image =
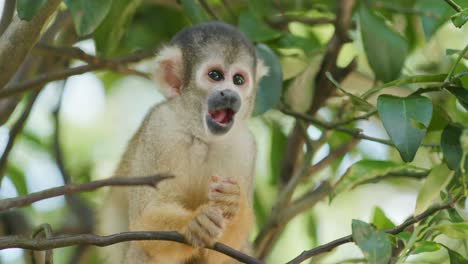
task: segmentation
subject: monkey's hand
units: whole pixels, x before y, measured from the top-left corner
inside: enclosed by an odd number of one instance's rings
[[[188,242],[195,247],[204,247],[213,245],[216,240],[221,236],[224,226],[224,219],[221,210],[217,208],[208,205],[204,205],[200,210],[198,214],[189,224],[183,233]]]
[[[222,179],[216,176],[212,176],[208,196],[209,200],[209,204],[217,208],[221,209],[223,217],[228,220],[232,219],[237,213],[239,209],[240,197],[240,188],[237,180],[232,178]]]

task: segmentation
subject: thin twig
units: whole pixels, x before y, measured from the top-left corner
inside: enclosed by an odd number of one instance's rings
[[[456,3],[452,0],[445,0],[445,2],[451,6],[455,11],[459,12],[463,11],[463,8],[462,8]]]
[[[157,232],[143,231],[138,231],[136,232],[126,232],[105,236],[100,236],[92,234],[68,235],[61,235],[43,239],[32,239],[24,237],[14,236],[9,236],[0,238],[0,249],[15,248],[20,248],[34,250],[45,250],[85,244],[103,247],[118,243],[129,241],[150,240],[162,240],[188,244],[184,237],[180,234],[174,231],[161,231]],[[263,264],[263,262],[234,249],[226,245],[220,243],[216,243],[212,246],[206,248],[214,250],[229,256],[243,263],[252,264]]]
[[[339,246],[353,241],[352,235],[348,235],[312,249],[303,252],[298,256],[286,264],[296,264],[301,263],[306,260],[316,255],[323,253],[328,252]],[[438,212],[453,207],[453,201],[449,201],[449,202],[430,208],[418,215],[410,218],[401,224],[393,228],[382,230],[387,233],[394,235],[400,233],[410,226],[421,221],[426,218]]]
[[[80,60],[92,65],[101,65],[111,70],[122,74],[139,76],[146,79],[151,79],[150,75],[146,73],[127,67],[127,65],[115,64],[111,60],[91,55],[85,52],[81,49],[76,47],[58,47],[52,46],[42,43],[38,43],[35,47],[37,52],[49,53],[63,57]]]
[[[33,193],[13,198],[9,198],[0,200],[0,212],[12,208],[25,206],[35,202],[53,197],[81,192],[91,191],[106,186],[137,186],[144,185],[156,188],[159,182],[166,179],[173,178],[173,176],[166,174],[158,174],[153,176],[124,178],[118,177],[109,179],[94,181],[82,184],[72,184],[56,187]]]
[[[295,112],[285,109],[281,109],[282,112],[288,115],[304,120],[312,124],[325,128],[323,129],[333,130],[345,133],[350,135],[355,138],[360,139],[377,142],[388,146],[395,147],[395,145],[389,140],[379,138],[370,136],[363,134],[360,129],[352,129],[325,122],[317,119],[309,115],[304,114]],[[440,144],[425,143],[420,146],[431,148],[435,148],[440,147]]]
[[[35,101],[40,91],[36,91],[31,95],[26,104],[25,109],[21,115],[11,128],[9,132],[8,142],[7,143],[0,159],[0,183],[5,171],[6,170],[8,158],[10,153],[13,148],[14,142],[22,130],[31,111],[33,107]]]
[[[205,0],[199,0],[199,1],[201,5],[211,17],[215,20],[220,20],[219,16],[218,16]]]
[[[338,121],[333,123],[332,126],[342,126],[346,125],[355,121],[362,120],[366,120],[370,117],[377,113],[377,110],[372,110],[360,116],[358,116],[345,120]]]
[[[45,238],[47,239],[53,237],[53,234],[52,229],[50,225],[46,223],[41,225],[35,230],[33,232],[31,237],[34,239],[39,234],[43,233]],[[53,264],[53,253],[52,249],[47,249],[44,258],[44,263],[47,264]],[[31,260],[36,264],[36,260],[35,256],[34,251],[31,251]]]
[[[98,64],[100,65],[91,64],[81,66],[59,70],[40,75],[33,79],[29,80],[19,83],[12,84],[7,85],[4,89],[0,90],[0,98],[23,93],[30,90],[40,89],[46,84],[52,81],[61,80],[71,76],[77,75],[92,71],[108,68],[110,66],[107,64]],[[134,63],[150,57],[154,56],[154,50],[148,51],[143,51],[127,56],[111,59],[109,61],[110,64],[125,65],[125,64]]]
[[[286,114],[306,121],[311,123],[312,124],[322,127],[326,129],[334,130],[346,133],[354,137],[355,138],[367,140],[376,142],[391,146],[394,146],[392,142],[388,140],[373,137],[362,134],[362,131],[358,129],[353,129],[347,128],[340,126],[335,126],[332,124],[327,123],[319,120],[311,116],[300,113],[294,112],[286,109],[282,109],[281,111]]]

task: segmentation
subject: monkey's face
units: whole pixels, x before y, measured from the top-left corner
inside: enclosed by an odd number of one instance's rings
[[[223,135],[230,131],[234,124],[245,117],[246,108],[250,101],[247,99],[252,95],[253,89],[253,71],[252,60],[247,60],[247,58],[243,61],[239,59],[233,63],[226,62],[225,60],[214,59],[208,59],[203,63],[199,67],[195,74],[196,87],[205,91],[206,97],[206,107],[203,107],[203,111],[205,126],[210,134],[215,135]]]

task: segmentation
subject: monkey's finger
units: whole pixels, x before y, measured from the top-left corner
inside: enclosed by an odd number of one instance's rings
[[[220,214],[214,217],[213,216],[209,216],[205,214],[200,214],[196,219],[197,223],[199,224],[201,228],[205,230],[209,237],[209,238],[213,239],[218,238],[223,228],[224,224],[222,218],[222,214]],[[221,217],[221,219],[213,219],[220,217]]]
[[[214,192],[210,194],[209,199],[216,205],[222,205],[220,206],[226,205],[230,205],[239,204],[240,196],[237,194],[227,194],[215,192]]]
[[[211,179],[212,182],[217,182],[221,179],[217,176],[212,176]]]
[[[190,244],[195,247],[204,247],[209,244],[210,240],[207,231],[202,228],[198,222],[194,219],[187,227],[187,229],[185,233],[185,237]]]
[[[233,184],[237,184],[239,183],[238,179],[230,177],[228,178],[223,180],[223,182],[227,182]]]
[[[217,193],[232,194],[239,194],[240,190],[240,188],[239,186],[234,184],[220,183],[212,183],[210,187],[211,192]]]

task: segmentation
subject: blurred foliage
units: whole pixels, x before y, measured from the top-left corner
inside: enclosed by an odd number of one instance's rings
[[[422,263],[436,256],[436,263],[468,264],[468,224],[465,201],[467,195],[468,163],[468,40],[467,36],[468,0],[454,0],[459,10],[443,1],[413,0],[359,0],[353,10],[351,28],[348,33],[352,43],[338,55],[338,65],[346,65],[356,54],[358,67],[343,83],[337,83],[329,72],[326,77],[338,88],[315,117],[329,126],[313,125],[300,121],[309,145],[301,153],[314,150],[311,164],[315,164],[351,138],[344,130],[359,129],[358,134],[375,134],[382,125],[388,136],[388,146],[362,145],[337,158],[324,169],[302,181],[293,197],[314,189],[322,181],[329,181],[334,186],[329,195],[331,210],[339,197],[346,197],[371,183],[387,184],[398,189],[411,189],[417,196],[414,214],[420,213],[434,205],[458,197],[454,207],[426,218],[419,224],[396,235],[387,235],[381,229],[394,227],[397,223],[389,210],[375,207],[368,222],[356,219],[346,225],[368,263],[394,263],[404,263],[411,255],[411,261]],[[259,141],[258,177],[253,202],[259,231],[268,220],[271,209],[279,192],[281,168],[294,120],[281,112],[284,108],[307,114],[315,96],[322,88],[314,86],[328,42],[333,31],[337,2],[324,0],[303,1],[299,0],[255,0],[249,1],[215,0],[204,1],[188,0],[63,0],[64,6],[71,14],[79,40],[93,40],[97,56],[112,57],[146,49],[157,49],[184,27],[212,20],[220,20],[238,27],[256,46],[257,54],[269,68],[269,74],[259,83],[252,127]],[[95,178],[101,162],[90,149],[106,137],[94,130],[74,127],[64,121],[65,164],[75,182],[84,182]],[[323,229],[316,207],[298,216],[298,225],[288,226],[279,241],[284,248],[274,247],[267,263],[284,263],[285,259],[296,254],[297,249],[288,251],[287,243],[301,236],[308,240],[302,244],[309,247],[324,243],[320,235],[329,231]],[[27,128],[22,134],[20,145],[31,156],[46,156],[45,160],[52,160],[54,156],[50,133],[41,133]],[[8,163],[6,174],[19,196],[30,192],[25,165],[25,154],[20,151]],[[48,212],[40,212],[31,206],[23,210],[35,224],[46,222],[60,226],[66,210],[62,207]],[[30,20],[47,1],[31,0],[17,0],[17,13],[22,19]],[[110,98],[125,77],[117,73],[105,72],[97,74],[105,90],[106,97]],[[72,254],[71,250],[58,250],[57,263],[63,263]],[[98,200],[97,194],[82,196],[89,205]],[[334,259],[346,262],[347,252]],[[98,261],[92,253],[87,263]],[[384,150],[384,155],[373,154],[379,148]],[[444,38],[446,32],[452,32],[451,38]],[[299,228],[301,233],[293,233],[292,228]],[[345,206],[354,210],[352,201]],[[323,262],[314,263],[333,263],[325,257]],[[52,124],[50,116],[43,123]],[[455,40],[462,45],[451,44]]]

